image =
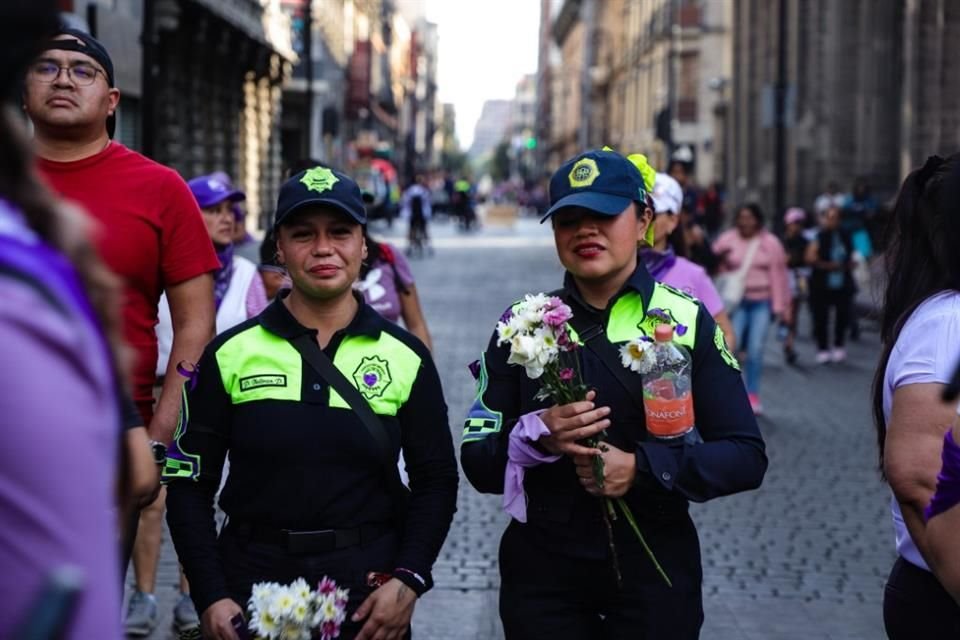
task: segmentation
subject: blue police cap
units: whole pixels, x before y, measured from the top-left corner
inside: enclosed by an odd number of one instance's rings
[[[305,170],[289,178],[280,188],[274,224],[275,228],[287,221],[292,214],[308,206],[325,206],[341,211],[360,224],[367,224],[366,212],[360,188],[354,180],[344,174],[323,166],[317,166]]]
[[[583,153],[565,162],[552,176],[549,187],[550,207],[541,220],[543,222],[560,209],[571,207],[581,207],[602,215],[615,216],[624,211],[631,202],[644,202],[646,195],[643,178],[639,170],[627,158],[613,151],[601,150],[592,150]]]

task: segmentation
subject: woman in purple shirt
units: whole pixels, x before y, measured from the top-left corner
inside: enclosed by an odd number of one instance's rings
[[[707,309],[723,332],[729,349],[734,350],[735,336],[730,319],[724,308],[724,304],[707,272],[700,266],[687,259],[683,230],[679,228],[679,215],[683,199],[683,190],[675,179],[664,173],[657,173],[652,195],[655,218],[653,223],[654,237],[653,246],[641,250],[641,258],[653,278],[684,292],[700,300]]]
[[[121,637],[118,520],[115,506],[120,436],[116,355],[119,343],[118,285],[96,257],[86,239],[87,223],[81,214],[55,201],[37,180],[22,120],[11,105],[0,105],[0,336],[4,364],[0,368],[0,414],[6,436],[0,458],[0,638],[23,637],[23,625],[29,620],[56,618],[44,637],[114,640]],[[38,43],[57,28],[56,3],[51,0],[8,0],[0,6],[0,95],[13,96]],[[40,598],[55,575],[70,574],[79,591],[71,606],[59,610]]]

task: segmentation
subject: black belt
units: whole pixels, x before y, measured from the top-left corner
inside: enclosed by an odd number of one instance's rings
[[[298,554],[322,553],[356,546],[374,541],[393,529],[392,525],[384,523],[366,524],[352,529],[331,529],[306,531],[274,528],[258,524],[242,523],[231,523],[227,524],[227,531],[231,534],[251,541],[281,546],[289,553]]]

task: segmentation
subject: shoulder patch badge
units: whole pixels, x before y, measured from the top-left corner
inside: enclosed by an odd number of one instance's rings
[[[584,188],[592,185],[599,175],[599,170],[596,161],[591,158],[582,158],[573,165],[568,177],[571,188]]]
[[[384,392],[392,382],[392,377],[389,370],[389,365],[387,361],[377,356],[369,356],[363,358],[353,374],[354,381],[361,394],[368,399],[382,396]]]
[[[724,334],[719,325],[715,327],[714,343],[724,361],[735,370],[740,371],[741,369],[739,362],[735,356],[730,351],[726,343]]]
[[[306,171],[300,181],[308,190],[322,193],[331,189],[339,180],[330,169],[323,167],[315,167]]]

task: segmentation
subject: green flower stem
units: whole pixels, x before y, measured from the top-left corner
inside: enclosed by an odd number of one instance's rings
[[[616,504],[620,509],[626,518],[630,526],[636,535],[639,541],[658,572],[668,586],[672,588],[672,583],[650,548],[641,532],[637,523],[629,507],[623,498],[615,498]],[[607,498],[608,504],[612,500]]]

